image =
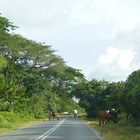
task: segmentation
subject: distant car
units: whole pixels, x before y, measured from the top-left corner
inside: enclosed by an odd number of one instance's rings
[[[63,115],[68,115],[68,112],[63,112]]]

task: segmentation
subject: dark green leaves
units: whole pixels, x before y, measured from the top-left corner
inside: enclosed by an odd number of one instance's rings
[[[8,31],[13,30],[16,28],[16,26],[12,25],[14,24],[10,22],[7,18],[0,16],[0,31],[10,32]]]

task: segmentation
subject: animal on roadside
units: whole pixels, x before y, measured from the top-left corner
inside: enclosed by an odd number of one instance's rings
[[[109,120],[107,121],[111,122],[116,123],[118,122],[118,111],[116,109],[112,108],[109,112]]]
[[[103,125],[107,124],[108,120],[109,120],[110,116],[109,112],[106,110],[104,111],[99,111],[98,113],[99,125]]]
[[[99,111],[98,116],[99,121],[99,125],[105,125],[105,124],[113,122],[113,123],[117,123],[118,121],[118,113],[114,108],[110,110]]]
[[[55,111],[52,110],[51,112],[50,109],[48,113],[49,117],[49,120],[53,119],[52,120],[56,119],[59,120],[59,118],[56,114]]]

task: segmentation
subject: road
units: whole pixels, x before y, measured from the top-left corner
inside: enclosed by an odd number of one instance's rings
[[[71,116],[69,116],[65,118],[61,118],[58,122],[58,120],[49,121],[40,123],[41,124],[33,125],[32,127],[28,128],[20,129],[10,133],[6,135],[2,135],[0,136],[0,140],[102,140],[102,139],[94,129],[89,126],[83,121],[77,118],[75,119]]]

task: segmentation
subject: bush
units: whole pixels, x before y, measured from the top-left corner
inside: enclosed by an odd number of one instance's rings
[[[15,113],[11,112],[0,112],[0,127],[3,128],[10,128],[15,127],[14,123],[15,125],[15,122],[19,121],[19,115],[18,117]]]

